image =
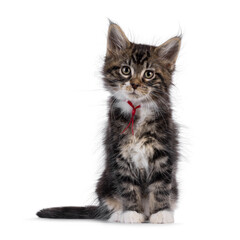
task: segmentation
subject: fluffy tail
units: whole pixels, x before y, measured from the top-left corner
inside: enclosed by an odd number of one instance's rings
[[[48,208],[40,210],[36,215],[41,218],[45,218],[64,219],[107,219],[109,215],[109,211],[105,209],[103,209],[98,206],[88,206],[84,207],[64,207]]]

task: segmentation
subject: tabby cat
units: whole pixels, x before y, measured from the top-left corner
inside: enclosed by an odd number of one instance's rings
[[[105,132],[104,144],[106,157],[105,162],[105,169],[98,182],[96,190],[99,202],[99,206],[73,207],[60,207],[43,209],[37,213],[38,217],[46,218],[91,219],[104,219],[111,222],[132,223],[140,223],[148,221],[152,223],[170,223],[174,222],[173,214],[178,196],[176,176],[178,157],[178,130],[173,120],[169,93],[172,82],[172,77],[181,42],[181,36],[174,37],[159,46],[137,44],[130,42],[122,30],[117,24],[110,22],[107,43],[107,51],[102,73],[105,88],[112,94],[109,100],[108,122]]]

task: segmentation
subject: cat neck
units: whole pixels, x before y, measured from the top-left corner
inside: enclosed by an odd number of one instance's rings
[[[130,100],[134,106],[135,107],[139,105],[142,106],[136,110],[136,114],[139,118],[144,119],[146,116],[151,117],[149,116],[154,116],[156,111],[156,105],[155,105],[152,103],[146,103],[139,101]],[[116,100],[114,104],[115,106],[115,107],[119,108],[122,114],[126,116],[128,116],[132,114],[132,110],[133,108],[128,104],[127,100]]]

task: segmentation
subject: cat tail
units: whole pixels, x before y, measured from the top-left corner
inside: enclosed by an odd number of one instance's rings
[[[61,207],[49,208],[43,209],[36,213],[37,216],[41,218],[45,218],[62,219],[108,219],[111,214],[110,213],[106,208],[103,208],[99,206],[87,206],[85,207]]]

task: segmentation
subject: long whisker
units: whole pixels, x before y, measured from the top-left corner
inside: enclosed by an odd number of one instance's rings
[[[151,92],[152,95],[158,99],[156,100],[161,102],[160,103],[164,105],[167,109],[168,111],[169,107],[170,109],[168,101],[165,100],[165,99],[158,95],[153,92]],[[162,109],[162,110],[166,111],[163,109]]]

